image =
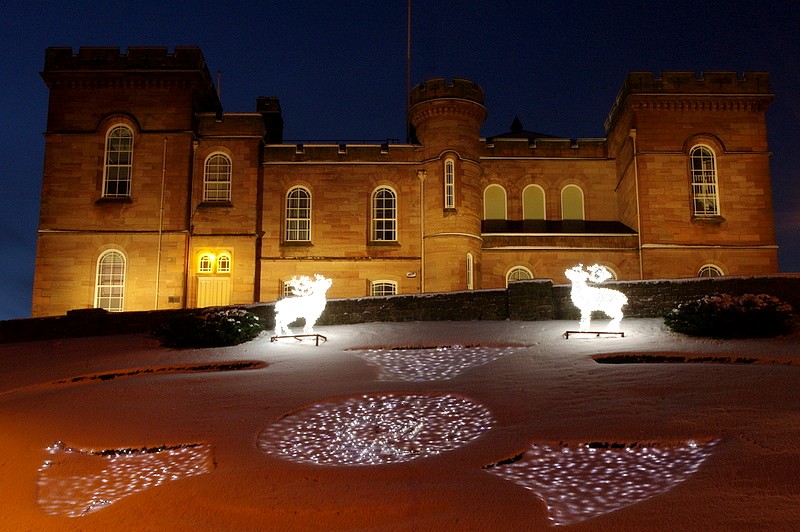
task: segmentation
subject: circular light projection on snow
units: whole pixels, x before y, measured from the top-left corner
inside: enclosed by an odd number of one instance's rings
[[[505,356],[519,352],[527,348],[507,346],[501,347],[452,345],[454,346],[393,349],[370,349],[356,354],[371,364],[379,368],[379,379],[386,381],[407,381],[416,382],[452,379],[466,370],[486,364]]]
[[[632,444],[580,444],[575,446],[545,445],[534,444],[521,455],[486,467],[487,471],[512,481],[532,491],[546,502],[552,525],[567,525],[579,522],[626,507],[670,490],[693,474],[711,454],[718,440],[703,442],[689,441],[682,445]]]
[[[374,465],[405,462],[435,455],[458,448],[477,438],[494,425],[493,417],[486,407],[461,397],[450,395],[369,394],[341,400],[317,404],[287,416],[267,428],[259,435],[257,445],[262,451],[293,461],[325,465],[348,466]]]

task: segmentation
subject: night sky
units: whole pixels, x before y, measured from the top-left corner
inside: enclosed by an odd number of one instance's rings
[[[226,112],[252,112],[258,96],[279,96],[285,123],[285,140],[405,140],[407,0],[381,1],[182,2],[146,0],[134,3],[29,1],[13,0],[4,10],[0,119],[0,151],[4,170],[0,175],[0,238],[6,258],[0,271],[0,319],[29,318],[48,93],[39,75],[47,46],[117,46],[200,46],[213,76],[221,71],[221,99]],[[800,2],[687,2],[584,2],[416,0],[412,8],[412,85],[433,77],[466,77],[484,87],[489,115],[481,133],[487,136],[507,131],[516,115],[528,130],[569,138],[604,137],[603,123],[628,71],[769,71],[775,100],[767,114],[772,163],[773,191],[781,272],[800,272],[800,58]]]

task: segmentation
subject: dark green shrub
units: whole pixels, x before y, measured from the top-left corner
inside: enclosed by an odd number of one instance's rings
[[[770,337],[785,333],[790,329],[792,306],[768,294],[734,296],[716,293],[697,300],[680,304],[665,316],[665,324],[674,331],[689,335],[725,338]]]
[[[169,320],[152,333],[164,346],[173,347],[215,347],[236,345],[250,340],[256,337],[263,329],[258,317],[242,309],[215,309],[199,313],[181,315]]]

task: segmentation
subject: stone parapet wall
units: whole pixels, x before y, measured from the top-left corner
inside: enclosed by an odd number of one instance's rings
[[[556,320],[578,320],[579,313],[570,300],[570,285],[555,285],[548,279],[513,282],[508,289],[503,289],[329,300],[318,325],[338,325],[384,321],[423,321],[520,320],[525,321]],[[619,290],[628,296],[629,303],[624,310],[627,318],[659,318],[679,303],[717,292],[735,295],[767,293],[791,304],[796,313],[800,313],[800,273],[758,277],[729,277],[693,279],[606,282],[603,286]],[[180,314],[201,312],[205,309],[193,309],[111,313],[98,309],[84,309],[68,312],[66,316],[0,321],[0,342],[13,342],[87,336],[147,333],[165,321]],[[273,302],[237,306],[246,309],[261,317],[268,331],[274,327]]]

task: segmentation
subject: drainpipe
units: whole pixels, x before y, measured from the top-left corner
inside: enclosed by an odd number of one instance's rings
[[[167,148],[167,138],[165,135],[164,140],[162,158],[162,166],[161,185],[160,202],[159,217],[158,238],[157,261],[156,265],[155,288],[155,296],[154,309],[158,311],[159,305],[160,279],[160,275],[162,251],[163,225],[164,209],[165,187],[166,162]]]
[[[428,173],[424,170],[417,170],[417,176],[420,182],[420,258],[421,262],[420,269],[420,293],[425,293],[425,233],[424,218],[425,214],[424,203],[424,183]]]
[[[633,159],[636,201],[637,229],[638,245],[639,267],[640,280],[644,279],[643,272],[643,263],[642,240],[641,234],[642,229],[640,203],[638,165],[638,156],[636,140],[636,136],[637,132],[635,128],[631,128],[629,135],[632,140]]]

